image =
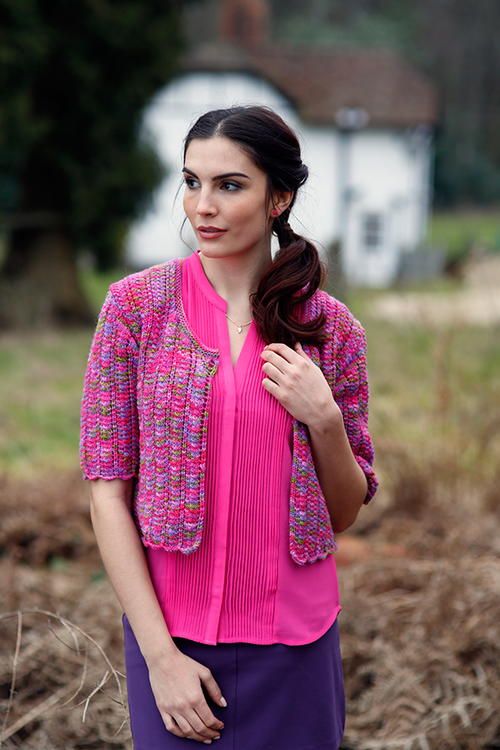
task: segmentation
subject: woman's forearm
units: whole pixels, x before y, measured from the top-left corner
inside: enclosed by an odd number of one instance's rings
[[[332,522],[332,527],[335,533],[339,533],[347,529],[355,521],[367,492],[367,482],[365,474],[355,458],[344,425],[342,413],[338,407],[332,407],[331,411],[325,410],[322,421],[309,425],[313,458]]]
[[[170,635],[151,580],[144,550],[131,513],[130,506],[133,480],[98,480],[90,480],[91,490],[90,508],[92,524],[103,563],[113,588],[133,630],[144,658],[148,664],[159,659],[167,658],[178,650]]]

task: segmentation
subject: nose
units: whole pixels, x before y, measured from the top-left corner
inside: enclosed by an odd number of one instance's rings
[[[198,214],[203,215],[214,215],[217,211],[214,199],[213,198],[213,194],[208,188],[206,191],[200,190],[197,206],[197,210]]]

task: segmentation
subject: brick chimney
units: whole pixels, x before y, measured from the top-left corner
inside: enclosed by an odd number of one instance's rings
[[[246,47],[255,48],[268,42],[270,19],[270,13],[266,0],[221,0],[219,20],[219,39],[223,42],[227,42]]]

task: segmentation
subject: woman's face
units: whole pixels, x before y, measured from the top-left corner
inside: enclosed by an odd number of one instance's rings
[[[265,206],[266,186],[266,175],[251,160],[237,144],[222,136],[216,136],[208,139],[192,139],[187,150],[183,169],[184,185],[183,207],[196,235],[198,247],[211,256],[225,256],[245,253],[252,251],[270,255],[271,221],[271,205]],[[224,230],[222,234],[206,238],[200,232],[200,226],[212,226]]]

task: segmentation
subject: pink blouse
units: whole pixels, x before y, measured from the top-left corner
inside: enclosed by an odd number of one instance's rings
[[[212,384],[208,427],[205,534],[200,548],[190,555],[145,547],[151,578],[170,633],[211,645],[221,642],[276,643],[299,645],[315,641],[332,625],[341,609],[334,554],[308,565],[296,565],[288,551],[289,497],[292,451],[292,416],[262,385],[264,360],[260,355],[265,343],[252,320],[236,365],[232,365],[228,325],[234,325],[225,318],[227,303],[215,290],[206,275],[197,250],[182,261],[182,301],[189,326],[203,345],[220,349],[222,359]]]

